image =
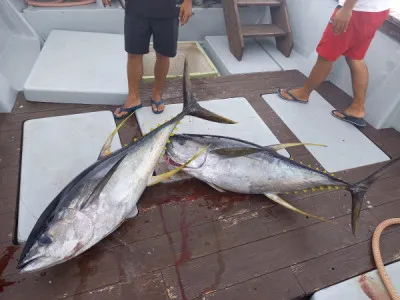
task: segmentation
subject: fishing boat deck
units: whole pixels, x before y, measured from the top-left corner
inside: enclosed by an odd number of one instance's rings
[[[392,166],[370,189],[363,207],[356,236],[351,233],[350,218],[351,201],[349,193],[344,191],[323,191],[305,194],[287,195],[286,199],[301,209],[332,220],[337,223],[326,223],[290,212],[261,196],[249,196],[218,192],[196,179],[167,184],[160,184],[146,189],[141,199],[139,216],[123,224],[119,230],[79,257],[37,274],[19,275],[15,267],[22,247],[13,244],[17,212],[22,127],[24,120],[102,110],[114,110],[111,106],[43,103],[27,103],[21,93],[11,114],[0,114],[0,299],[61,299],[256,299],[291,299],[307,297],[315,291],[342,281],[375,268],[371,252],[371,237],[376,226],[387,218],[397,217],[400,210],[400,164]],[[211,79],[193,79],[193,88],[201,100],[245,97],[281,142],[297,142],[297,138],[259,95],[267,93],[274,93],[278,87],[297,87],[307,79],[298,71],[236,75]],[[400,156],[400,133],[392,129],[376,130],[368,125],[362,131],[388,155],[392,158]],[[385,264],[399,260],[400,226],[393,226],[385,231],[380,241]],[[324,82],[317,91],[337,109],[345,108],[352,99],[331,82]],[[380,163],[341,172],[336,175],[351,182],[359,181],[383,164]],[[168,81],[165,94],[168,103],[181,102],[181,79]],[[318,163],[304,146],[287,149],[295,159],[317,167]],[[123,144],[140,135],[137,122],[133,117],[121,130],[120,135]],[[142,99],[149,99],[151,90],[149,84],[143,84]]]

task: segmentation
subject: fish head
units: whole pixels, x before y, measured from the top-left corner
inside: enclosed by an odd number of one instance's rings
[[[175,135],[170,137],[170,143],[167,144],[166,155],[169,163],[173,165],[181,165],[185,163],[193,157],[197,153],[203,149],[208,145],[201,142],[192,137],[185,135]],[[200,168],[204,163],[206,161],[208,152],[206,151],[200,155],[186,166],[186,168]]]
[[[26,254],[24,258],[19,262],[17,267],[21,273],[36,271],[56,265],[69,259],[79,254],[85,246],[87,246],[93,234],[93,226],[88,217],[80,211],[73,209],[64,209],[47,227],[38,237]]]

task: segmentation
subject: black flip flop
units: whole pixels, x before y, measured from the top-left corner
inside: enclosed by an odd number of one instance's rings
[[[359,118],[347,115],[344,111],[334,110],[331,112],[334,117],[338,119],[352,124],[358,127],[364,127],[366,126],[366,122],[363,118]],[[338,112],[344,115],[344,117],[343,118],[339,116],[336,115],[335,112]]]
[[[307,101],[303,101],[298,99],[292,94],[289,92],[293,89],[287,89],[286,92],[287,94],[293,98],[294,99],[289,99],[285,97],[281,94],[280,90],[279,88],[277,92],[279,96],[279,97],[283,99],[284,100],[291,102],[295,102],[299,103],[306,104],[308,103],[308,99]]]

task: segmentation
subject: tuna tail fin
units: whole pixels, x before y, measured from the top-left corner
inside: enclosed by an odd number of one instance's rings
[[[359,182],[349,187],[352,197],[352,226],[353,234],[355,234],[357,227],[359,216],[363,201],[367,192],[369,188],[378,178],[380,176],[393,164],[400,161],[400,157],[397,157],[385,165],[380,168],[372,174],[367,177]]]
[[[230,124],[236,124],[236,122],[224,117],[210,111],[200,106],[197,101],[195,96],[194,96],[192,91],[190,78],[188,68],[188,66],[187,55],[184,62],[183,81],[183,115],[189,115],[197,117],[203,119],[219,123]]]

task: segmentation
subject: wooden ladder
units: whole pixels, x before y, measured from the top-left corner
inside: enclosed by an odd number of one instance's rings
[[[230,51],[240,62],[242,58],[244,50],[244,38],[249,37],[275,37],[276,45],[278,50],[287,57],[289,57],[293,48],[293,41],[287,8],[286,0],[222,0],[226,29],[228,36]],[[269,6],[271,14],[272,24],[265,24],[245,25],[240,23],[239,7],[250,6],[250,5],[265,6]]]

